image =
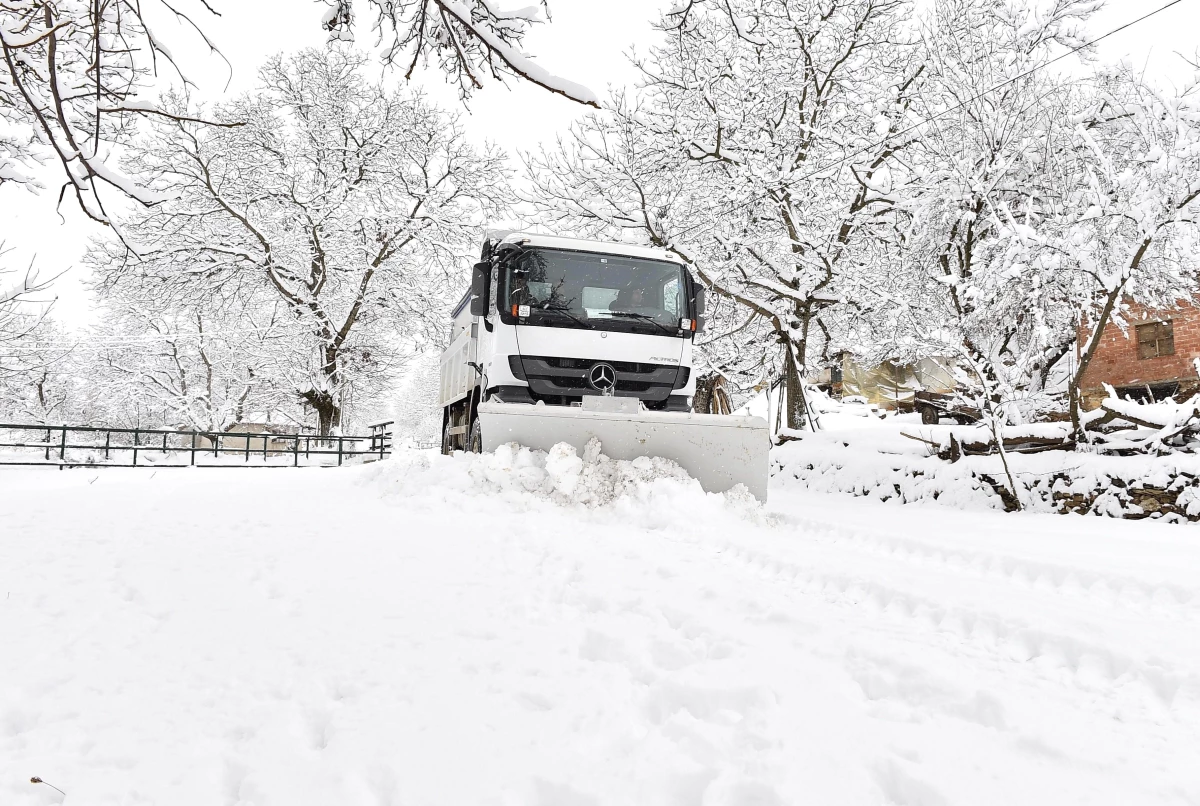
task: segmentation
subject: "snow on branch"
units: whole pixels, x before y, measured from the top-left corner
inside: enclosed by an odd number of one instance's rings
[[[502,83],[507,77],[523,80],[582,104],[599,108],[599,98],[587,87],[551,73],[520,49],[521,42],[535,24],[549,18],[545,4],[504,11],[491,0],[366,0],[375,10],[374,31],[386,65],[404,64],[406,78],[410,78],[421,61],[433,58],[444,72],[458,84],[463,99],[482,87],[485,74]],[[321,21],[334,40],[353,41],[353,30],[356,19],[352,0],[329,0],[330,7]]]
[[[23,271],[7,269],[0,265],[0,403],[16,394],[14,386],[21,387],[28,375],[46,366],[55,356],[54,351],[45,349],[39,342],[50,324],[48,317],[54,301],[39,298],[39,294],[47,289],[54,278],[40,278],[32,263]],[[4,244],[0,241],[0,260],[7,255]]]
[[[63,182],[59,198],[72,197],[87,217],[108,227],[116,226],[104,195],[111,192],[145,206],[160,201],[140,180],[125,176],[109,162],[109,154],[130,142],[140,117],[165,115],[164,110],[144,101],[144,94],[159,77],[159,63],[169,66],[185,87],[191,84],[173,55],[169,42],[151,28],[151,19],[172,18],[213,53],[224,58],[205,30],[204,21],[218,15],[221,3],[211,0],[23,0],[0,3],[0,185],[12,183],[37,192],[36,167],[47,162],[57,162]],[[387,65],[405,59],[409,76],[421,60],[432,59],[458,80],[464,99],[488,77],[498,81],[513,78],[529,82],[583,104],[598,106],[597,97],[587,88],[549,72],[521,49],[520,44],[533,25],[547,18],[544,5],[506,10],[493,0],[365,0],[376,10],[375,32],[381,42],[391,40],[381,56]],[[335,38],[348,39],[354,22],[353,0],[333,0],[323,22]],[[192,123],[201,119],[183,114]]]
[[[127,145],[136,128],[132,114],[148,113],[153,110],[139,98],[156,74],[159,57],[172,66],[181,80],[188,83],[165,42],[155,36],[146,22],[157,10],[170,15],[192,29],[212,51],[219,53],[196,19],[217,13],[207,0],[109,0],[101,4],[76,0],[24,0],[0,4],[0,183],[13,182],[33,191],[40,189],[31,169],[50,160],[58,162],[64,182],[59,198],[72,195],[82,211],[94,221],[111,227],[114,223],[103,197],[102,188],[116,189],[117,194],[144,205],[157,203],[158,197],[139,182],[106,163],[113,146]]]

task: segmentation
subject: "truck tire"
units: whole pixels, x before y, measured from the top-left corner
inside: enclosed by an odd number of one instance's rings
[[[442,441],[441,446],[441,454],[447,456],[452,455],[454,448],[454,439],[449,432],[451,426],[450,422],[450,418],[446,418],[446,421],[443,427]]]
[[[922,423],[926,425],[935,425],[939,423],[940,419],[940,414],[936,408],[930,405],[922,405],[920,409]]]
[[[472,453],[482,453],[482,436],[480,423],[477,416],[470,427],[468,445],[468,451]]]

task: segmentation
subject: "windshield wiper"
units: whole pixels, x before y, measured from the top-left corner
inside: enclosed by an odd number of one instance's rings
[[[567,306],[560,304],[554,305],[546,303],[536,309],[540,311],[551,311],[564,314],[585,329],[590,329],[591,325],[575,316]]]
[[[627,317],[648,322],[658,327],[661,331],[670,336],[674,336],[678,335],[676,331],[669,328],[659,322],[655,317],[645,314],[635,312],[617,311],[609,311],[609,316],[616,316]]]

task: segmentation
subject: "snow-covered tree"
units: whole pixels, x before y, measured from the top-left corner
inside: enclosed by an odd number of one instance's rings
[[[440,378],[440,350],[433,348],[409,357],[403,371],[398,374],[398,383],[393,393],[390,408],[391,417],[394,421],[393,433],[397,439],[410,439],[419,443],[437,444],[440,440],[442,428],[442,412],[439,406]]]
[[[32,264],[23,270],[6,268],[0,263],[0,410],[19,411],[29,407],[24,404],[37,396],[37,374],[46,372],[48,366],[61,360],[62,356],[58,345],[47,345],[47,338],[57,330],[49,315],[53,300],[44,296],[50,281],[39,277]],[[0,241],[0,261],[9,256]]]
[[[287,312],[283,304],[229,304],[176,311],[159,311],[109,298],[101,313],[102,321],[80,344],[89,361],[89,374],[111,413],[118,409],[143,412],[166,425],[205,431],[220,431],[251,416],[273,415],[277,422],[295,421],[300,416],[293,392],[278,375],[279,355],[289,349],[292,334],[287,330]]]
[[[18,341],[27,335],[42,317],[41,312],[34,310],[31,297],[44,289],[45,283],[39,281],[32,265],[23,271],[5,268],[0,264],[0,350],[15,347]],[[0,373],[4,372],[8,355],[0,355]],[[6,256],[4,245],[0,241],[0,260]]]
[[[634,100],[616,99],[608,116],[592,116],[573,131],[571,141],[528,161],[541,208],[580,230],[634,231],[650,243],[675,250],[689,260],[706,285],[730,305],[714,324],[722,338],[709,341],[711,353],[728,352],[716,365],[758,369],[747,378],[757,386],[781,368],[787,377],[788,427],[799,428],[806,420],[802,389],[813,340],[827,342],[821,312],[843,292],[840,280],[876,258],[877,244],[893,236],[895,191],[903,184],[904,165],[897,158],[910,141],[904,134],[912,94],[921,74],[908,21],[914,8],[903,0],[857,0],[833,4],[808,0],[694,0],[667,13],[658,23],[664,39],[640,65],[644,78]]]
[[[83,373],[69,339],[57,322],[47,315],[47,309],[39,305],[28,305],[6,320],[0,310],[0,327],[12,327],[7,339],[0,330],[0,417],[9,422],[54,424],[71,421],[79,414],[83,399],[80,393]]]
[[[1200,286],[1200,75],[1178,92],[1167,93],[1153,86],[1126,64],[1097,76],[1097,99],[1090,113],[1080,116],[1075,130],[1079,145],[1089,158],[1075,197],[1076,220],[1068,238],[1078,257],[1084,282],[1080,300],[1087,336],[1079,347],[1080,359],[1069,386],[1076,439],[1082,439],[1080,383],[1098,347],[1100,335],[1110,320],[1124,326],[1123,311],[1129,301],[1157,310],[1195,304]]]
[[[175,118],[158,122],[154,135],[138,145],[127,167],[172,199],[134,216],[125,225],[126,243],[104,243],[91,254],[101,294],[152,299],[160,306],[192,311],[229,296],[280,302],[289,311],[291,343],[276,355],[294,393],[316,412],[322,435],[340,426],[346,396],[378,394],[386,385],[398,343],[416,341],[440,329],[448,297],[459,286],[478,242],[478,226],[505,209],[508,177],[498,150],[467,144],[456,116],[439,110],[417,93],[390,90],[365,78],[365,59],[342,47],[271,60],[261,71],[261,89],[210,112],[219,121],[245,121],[243,126],[222,129]]]
[[[18,184],[35,191],[41,189],[38,165],[57,162],[63,182],[60,196],[73,197],[86,215],[101,224],[113,225],[113,200],[129,199],[150,206],[165,198],[110,164],[109,156],[135,134],[139,117],[191,117],[185,107],[165,109],[148,96],[153,82],[170,79],[189,87],[186,66],[176,62],[172,45],[156,33],[159,21],[184,29],[212,53],[221,54],[206,32],[216,16],[236,14],[238,4],[219,0],[2,0],[0,8],[0,184]],[[545,5],[502,12],[489,0],[364,0],[375,13],[374,26],[386,65],[403,62],[409,78],[418,64],[434,60],[461,89],[465,98],[487,75],[502,81],[507,77],[530,82],[581,103],[596,105],[595,96],[586,88],[548,72],[520,49],[529,27],[549,17]],[[335,39],[350,39],[355,25],[353,0],[332,0],[322,22]]]
[[[1089,0],[1056,0],[1048,6],[987,0],[939,0],[924,21],[922,35],[926,75],[913,104],[923,120],[909,154],[913,176],[903,204],[904,247],[899,257],[863,274],[864,320],[873,324],[874,357],[906,360],[934,355],[949,357],[961,371],[962,385],[977,391],[979,408],[1003,422],[1048,404],[1044,392],[1046,373],[1074,344],[1077,309],[1072,300],[1076,281],[1074,258],[1060,240],[1070,216],[1072,195],[1081,167],[1072,147],[1073,116],[1083,103],[1079,86],[1044,69],[1059,48],[1081,45],[1081,23],[1095,7]]]

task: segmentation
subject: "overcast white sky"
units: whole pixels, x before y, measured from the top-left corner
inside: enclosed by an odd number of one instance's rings
[[[598,93],[632,84],[637,76],[626,56],[632,46],[642,52],[654,38],[650,23],[669,0],[552,0],[553,24],[540,26],[527,38],[525,47],[549,70],[586,85]],[[212,4],[226,15],[204,27],[233,65],[233,75],[227,90],[228,69],[219,59],[177,44],[188,36],[165,23],[155,27],[159,36],[171,39],[175,55],[187,66],[204,99],[213,101],[251,88],[257,66],[267,55],[325,43],[318,23],[325,5],[301,0],[217,0]],[[68,202],[61,207],[62,220],[55,210],[57,184],[37,197],[10,185],[0,189],[0,238],[11,251],[4,260],[10,267],[34,261],[44,275],[63,273],[54,286],[56,316],[70,327],[90,320],[83,267],[77,265],[89,238],[101,229],[84,220]],[[553,140],[587,109],[534,87],[513,85],[487,87],[470,102],[466,121],[472,137],[491,139],[512,154]],[[1178,54],[1192,55],[1198,47],[1200,0],[1186,1],[1102,43],[1099,56],[1105,63],[1127,58],[1159,79],[1180,84],[1192,73]],[[1165,4],[1166,0],[1112,0],[1089,24],[1094,37]],[[454,93],[432,69],[418,81],[444,105],[458,104]],[[359,45],[372,45],[368,31],[359,31]],[[48,173],[47,182],[54,183],[57,177]]]

